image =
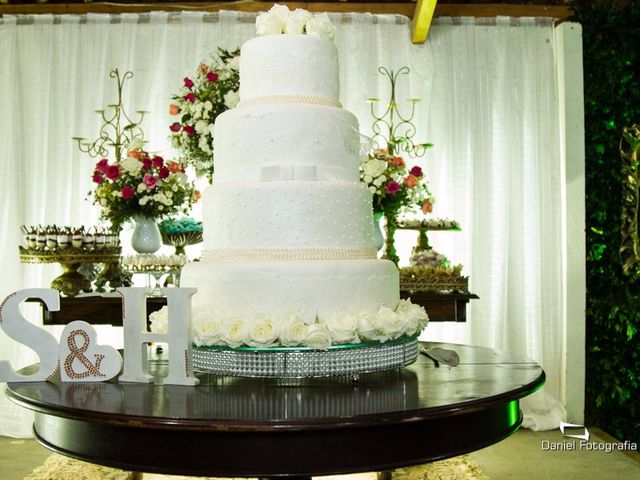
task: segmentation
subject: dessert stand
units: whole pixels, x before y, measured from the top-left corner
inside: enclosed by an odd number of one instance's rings
[[[57,289],[67,296],[74,297],[82,291],[91,292],[91,281],[78,271],[79,267],[83,264],[98,263],[117,263],[120,257],[120,246],[104,247],[100,249],[69,248],[63,249],[46,250],[26,248],[19,246],[20,259],[21,263],[38,263],[42,264],[59,263],[63,269],[63,273],[54,279],[51,283],[51,288]]]

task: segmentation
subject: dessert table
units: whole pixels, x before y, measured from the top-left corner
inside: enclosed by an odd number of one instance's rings
[[[439,366],[422,354],[414,365],[400,370],[360,375],[357,384],[346,377],[299,380],[256,379],[202,376],[198,387],[110,382],[98,383],[61,383],[58,378],[51,382],[9,383],[5,392],[11,400],[35,412],[34,434],[40,443],[58,453],[91,462],[133,471],[202,476],[286,477],[290,478],[369,471],[385,471],[404,466],[420,464],[469,452],[498,442],[516,431],[522,420],[518,400],[543,386],[545,375],[540,365],[524,357],[492,349],[462,345],[427,343],[426,347],[452,348],[461,356],[458,367]],[[161,359],[151,359],[155,375],[162,376],[167,364]]]

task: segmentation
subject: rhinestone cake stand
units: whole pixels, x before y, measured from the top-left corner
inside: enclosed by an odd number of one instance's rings
[[[356,379],[359,374],[400,368],[414,363],[418,355],[418,342],[416,337],[405,337],[383,343],[369,343],[333,346],[326,350],[318,350],[306,347],[283,347],[263,348],[241,347],[233,349],[224,347],[193,347],[193,366],[196,371],[212,374],[245,377],[294,378],[304,378],[349,375]]]

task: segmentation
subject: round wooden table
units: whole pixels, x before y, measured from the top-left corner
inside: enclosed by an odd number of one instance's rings
[[[400,370],[362,375],[356,384],[346,377],[302,380],[251,379],[203,376],[198,387],[109,382],[99,383],[63,383],[59,382],[9,383],[6,392],[10,399],[35,412],[34,432],[38,441],[56,452],[90,462],[134,471],[201,476],[289,477],[389,470],[459,455],[493,444],[513,433],[521,423],[519,399],[537,390],[544,383],[545,374],[538,364],[523,357],[486,348],[444,344],[425,344],[429,347],[453,348],[461,357],[458,367],[436,366],[432,360],[422,355],[414,365]],[[161,376],[166,364],[157,361],[156,372]]]

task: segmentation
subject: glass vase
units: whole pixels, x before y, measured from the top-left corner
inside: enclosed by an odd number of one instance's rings
[[[378,212],[373,214],[373,226],[374,246],[378,252],[385,246],[385,242],[380,223],[384,213]]]
[[[141,254],[152,254],[159,250],[162,245],[162,241],[159,228],[154,218],[145,216],[134,216],[135,226],[131,240],[131,244],[134,250]]]

